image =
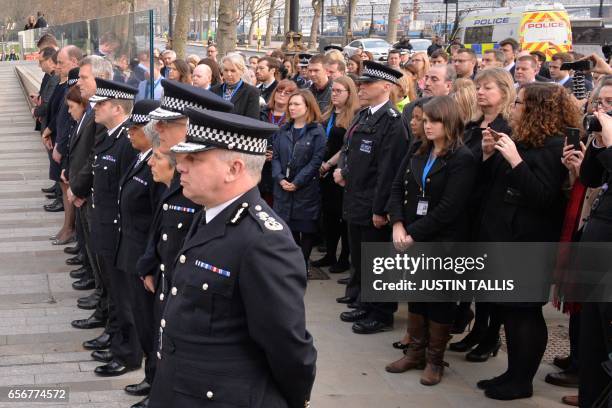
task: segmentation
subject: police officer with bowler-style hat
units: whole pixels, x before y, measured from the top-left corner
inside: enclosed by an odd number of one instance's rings
[[[205,207],[196,217],[176,260],[172,284],[159,326],[158,367],[149,402],[149,407],[205,407],[211,405],[258,408],[279,407],[303,408],[308,406],[315,373],[316,352],[312,338],[306,330],[303,298],[306,286],[306,273],[302,255],[286,225],[261,198],[257,186],[265,157],[267,138],[277,130],[275,126],[238,115],[187,108],[185,112],[189,118],[186,142],[173,146],[185,196]]]

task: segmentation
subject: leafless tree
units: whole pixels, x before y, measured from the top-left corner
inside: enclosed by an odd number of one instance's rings
[[[318,35],[317,31],[319,26],[322,12],[322,0],[312,0],[312,5],[314,12],[311,27],[310,33],[310,37],[308,45],[309,48],[315,48],[317,44],[318,39]]]
[[[396,42],[399,14],[400,4],[400,0],[390,0],[390,4],[388,18],[387,34],[386,38],[387,42],[392,44]]]

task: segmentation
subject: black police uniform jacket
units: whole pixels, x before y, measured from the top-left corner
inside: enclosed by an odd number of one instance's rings
[[[138,157],[132,163],[128,172],[122,177],[119,188],[119,206],[120,210],[118,222],[119,228],[119,238],[116,255],[116,265],[120,270],[137,275],[136,262],[145,251],[154,213],[161,195],[166,188],[163,184],[155,182],[147,162],[151,155],[150,150],[141,161],[137,163]]]
[[[373,114],[366,118],[368,108],[363,109],[356,117],[347,132],[347,141],[344,148],[344,165],[342,169],[342,174],[346,182],[344,195],[343,210],[343,218],[350,223],[371,227],[373,214],[386,215],[386,207],[390,194],[392,181],[398,168],[408,149],[408,144],[406,130],[403,126],[399,113],[389,101]],[[359,123],[350,136],[351,131],[357,120]]]
[[[197,216],[177,259],[174,272],[173,286],[160,323],[162,338],[159,364],[151,397],[151,407],[202,407],[212,403],[221,406],[260,408],[282,407],[301,408],[307,406],[315,375],[316,352],[312,338],[306,330],[303,298],[306,286],[306,272],[302,254],[292,238],[289,228],[266,204],[255,187],[233,202],[206,225],[204,210]]]
[[[177,171],[168,189],[162,195],[157,207],[150,233],[145,254],[139,258],[136,269],[142,278],[148,275],[154,276],[157,300],[162,303],[167,297],[172,281],[172,272],[175,260],[184,242],[185,237],[190,228],[196,213],[200,211],[202,207],[188,199],[183,195],[180,183],[180,175]]]
[[[95,252],[100,255],[114,256],[117,242],[119,206],[118,201],[119,183],[124,174],[128,172],[136,154],[127,136],[127,131],[121,126],[110,135],[105,136],[94,148],[94,160],[92,166],[93,181],[92,194],[92,221],[91,225]]]
[[[406,156],[401,165],[393,182],[391,195],[388,206],[388,211],[391,223],[400,222],[405,226],[407,233],[413,237],[415,241],[423,242],[442,241],[463,242],[469,239],[469,218],[466,211],[476,175],[476,162],[472,153],[467,146],[462,145],[442,156],[437,158],[427,176],[424,187],[422,181],[425,166],[429,157],[427,153],[418,153],[412,156]],[[428,203],[427,215],[417,215],[417,209],[418,201],[424,196]]]

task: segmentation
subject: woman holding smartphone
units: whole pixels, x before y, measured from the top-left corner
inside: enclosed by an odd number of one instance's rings
[[[477,240],[484,242],[558,242],[560,237],[564,206],[562,187],[568,173],[561,160],[565,138],[563,133],[567,127],[579,127],[580,115],[564,88],[555,84],[541,83],[530,83],[520,88],[511,115],[513,138],[501,132],[497,140],[489,130],[483,130],[482,148],[484,161],[481,171],[486,181]],[[546,348],[547,340],[547,327],[542,312],[543,303],[526,302],[522,303],[499,303],[494,306],[504,326],[508,353],[508,367],[506,372],[495,378],[478,382],[477,386],[484,390],[487,397],[500,400],[509,400],[532,397],[533,391],[532,383]],[[553,271],[533,271],[533,273],[546,274]]]
[[[309,90],[298,90],[289,98],[287,111],[289,120],[276,134],[273,141],[272,176],[274,181],[273,208],[276,213],[283,218],[291,230],[296,243],[300,246],[308,269],[310,254],[313,248],[315,235],[318,231],[317,222],[319,216],[321,204],[321,198],[319,182],[319,172],[325,152],[326,141],[325,132],[319,123],[321,115],[316,100]]]
[[[408,248],[415,242],[465,242],[469,234],[469,221],[466,211],[476,172],[476,163],[470,150],[462,144],[463,123],[457,102],[449,95],[434,98],[423,106],[424,133],[425,138],[415,154],[404,159],[393,182],[388,208],[389,217],[393,228],[393,243],[399,250]],[[410,341],[401,359],[386,366],[387,372],[398,373],[417,368],[425,368],[421,380],[422,385],[435,385],[441,381],[445,364],[443,359],[454,317],[455,302],[431,302],[423,303],[409,302],[408,329]]]

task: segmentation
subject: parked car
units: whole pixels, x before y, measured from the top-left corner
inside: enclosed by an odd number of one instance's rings
[[[376,61],[387,61],[388,51],[393,46],[383,39],[377,38],[363,38],[361,39],[355,40],[350,43],[344,47],[344,53],[347,58],[350,57],[357,52],[358,49],[361,48],[365,51],[371,52],[373,56]]]

